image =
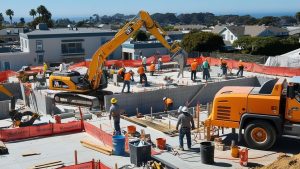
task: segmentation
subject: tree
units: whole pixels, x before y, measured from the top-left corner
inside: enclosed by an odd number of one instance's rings
[[[296,18],[298,23],[300,23],[300,12],[297,12],[295,16],[295,18]]]
[[[145,31],[140,30],[138,31],[133,35],[133,39],[136,41],[146,41],[150,38],[149,37]]]
[[[274,26],[279,26],[280,24],[280,18],[271,16],[266,16],[262,18],[261,18],[258,23],[259,25]]]
[[[2,28],[2,25],[4,21],[4,18],[2,13],[0,13],[0,28]]]
[[[29,15],[33,17],[34,20],[34,16],[35,17],[37,13],[35,9],[31,9],[29,13]]]
[[[14,11],[10,9],[7,9],[6,11],[6,15],[9,16],[11,24],[12,24],[12,16],[14,15]]]
[[[36,12],[40,15],[34,19],[29,25],[34,28],[34,27],[40,23],[45,23],[49,26],[47,27],[53,27],[54,23],[52,19],[51,20],[52,15],[50,11],[48,11],[46,7],[42,5],[41,5],[37,8]]]
[[[40,17],[42,14],[42,16],[46,14],[45,13],[49,12],[48,11],[45,6],[41,5],[37,7],[37,10],[36,10]]]
[[[24,26],[25,24],[25,19],[22,17],[21,16],[19,24],[20,26]]]
[[[206,32],[202,32],[192,31],[186,35],[185,34],[181,43],[182,47],[188,52],[196,51],[203,52],[209,52],[221,49],[224,45],[224,43],[222,37],[218,35],[212,33]]]
[[[93,14],[93,18],[94,17],[96,18],[94,19],[97,24],[100,20],[100,16],[97,14]]]

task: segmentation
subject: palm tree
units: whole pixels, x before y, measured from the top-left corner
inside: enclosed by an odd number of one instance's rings
[[[10,9],[7,9],[6,11],[6,15],[9,16],[11,23],[12,25],[12,16],[14,15],[14,11]]]
[[[41,6],[37,7],[37,12],[39,15],[40,17],[41,15],[44,16],[47,11],[46,7],[42,5],[39,5]]]
[[[33,20],[36,15],[37,13],[35,10],[35,9],[31,9],[29,13],[29,15],[33,17]]]

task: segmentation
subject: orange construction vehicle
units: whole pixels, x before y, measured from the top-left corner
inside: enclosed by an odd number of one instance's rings
[[[268,149],[272,147],[279,136],[285,137],[300,138],[300,77],[293,77],[287,82],[285,78],[269,80],[260,87],[243,87],[239,86],[233,87],[224,87],[216,94],[213,102],[212,111],[209,117],[205,122],[205,124],[209,129],[213,126],[229,128],[238,128],[239,142],[243,136],[248,147],[256,149]]]

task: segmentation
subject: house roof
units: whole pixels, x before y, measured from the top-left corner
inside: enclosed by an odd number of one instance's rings
[[[0,32],[0,36],[11,35],[19,35],[19,33],[29,32],[28,31],[28,29],[26,28],[21,27],[23,28],[9,28],[1,29]]]
[[[64,28],[60,28],[58,29],[40,30],[35,30],[31,32],[27,33],[21,33],[20,36],[28,39],[47,38],[51,38],[70,37],[77,37],[96,36],[114,36],[116,32],[111,30],[102,29],[94,28],[80,28],[74,29]]]
[[[249,26],[245,26],[245,30],[244,35],[255,36],[257,36],[266,29],[266,26],[261,26],[255,25],[251,26],[253,25]]]
[[[218,34],[227,26],[225,25],[217,25],[215,26],[214,26],[213,30],[212,28],[212,33]]]
[[[245,27],[235,26],[227,26],[226,28],[232,32],[235,36],[240,37],[238,36],[243,36],[244,35]]]

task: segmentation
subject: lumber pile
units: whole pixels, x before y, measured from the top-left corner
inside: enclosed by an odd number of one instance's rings
[[[99,145],[88,140],[81,140],[80,143],[85,147],[99,152],[107,155],[112,155],[113,150],[111,150],[113,149],[105,146]]]
[[[61,161],[51,161],[53,162],[48,162],[35,165],[33,167],[27,168],[30,169],[48,169],[52,168],[51,169],[63,167],[64,165],[65,164]]]

